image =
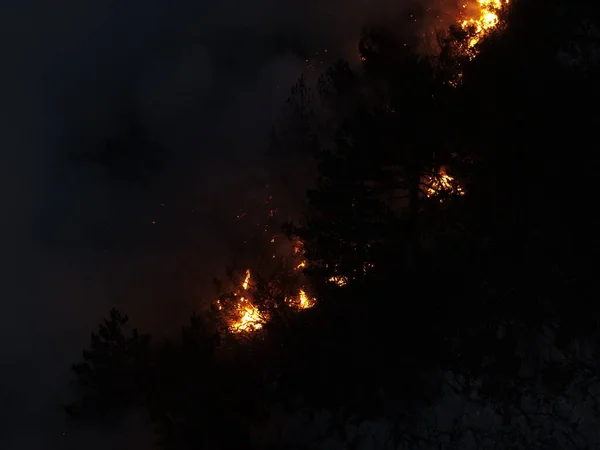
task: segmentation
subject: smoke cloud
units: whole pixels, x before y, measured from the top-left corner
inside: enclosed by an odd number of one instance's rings
[[[362,27],[370,22],[414,29],[414,25],[400,21],[410,7],[425,11],[433,6],[401,0],[349,0],[280,2],[273,0],[181,1],[175,5],[155,0],[120,2],[93,0],[66,0],[57,5],[37,0],[16,0],[2,6],[0,22],[4,38],[0,43],[4,69],[0,75],[2,160],[0,167],[0,193],[3,211],[0,226],[2,313],[0,317],[0,353],[3,357],[0,397],[0,447],[4,449],[121,448],[132,445],[126,436],[103,429],[79,431],[65,427],[60,406],[67,383],[69,365],[77,359],[91,332],[112,305],[123,309],[141,329],[169,332],[204,298],[211,296],[209,281],[232,257],[231,232],[236,211],[254,201],[253,193],[267,181],[261,161],[266,150],[267,136],[293,83],[306,68],[305,60],[327,48],[329,56],[357,60],[356,45]],[[121,140],[127,156],[113,164],[127,176],[121,178],[93,160],[109,139]],[[166,155],[163,171],[145,171],[146,162],[156,156],[161,163]],[[138,137],[122,138],[131,121],[138,125]],[[430,11],[427,16],[434,22],[439,13]]]

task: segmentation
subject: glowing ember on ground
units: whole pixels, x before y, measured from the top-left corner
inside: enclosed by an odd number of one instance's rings
[[[342,287],[346,285],[348,281],[348,278],[344,276],[331,276],[328,281]]]
[[[369,269],[371,269],[376,266],[375,265],[371,263],[364,263],[363,266],[363,273],[365,274],[367,273]]]
[[[464,11],[463,16],[459,22],[462,28],[466,30],[469,29],[474,29],[474,34],[469,41],[469,48],[473,47],[487,34],[498,25],[499,21],[498,13],[508,4],[510,0],[477,0],[477,2],[471,6],[466,4],[462,5]]]

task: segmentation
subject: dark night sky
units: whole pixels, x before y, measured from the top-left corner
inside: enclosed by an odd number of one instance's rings
[[[76,360],[91,331],[113,304],[124,309],[137,325],[168,330],[190,311],[213,275],[230,259],[226,224],[233,200],[244,203],[243,193],[256,182],[251,173],[260,173],[264,138],[291,86],[305,66],[297,52],[327,48],[336,56],[353,58],[361,25],[400,13],[402,0],[300,1],[279,2],[274,0],[209,2],[184,0],[179,2],[74,0],[52,3],[35,0],[9,0],[0,7],[2,71],[0,75],[1,146],[0,189],[2,216],[0,223],[1,286],[0,345],[2,364],[0,391],[0,447],[4,450],[71,448],[125,448],[127,437],[106,430],[70,431],[67,437],[59,403],[70,363]],[[171,160],[165,171],[144,184],[111,180],[98,166],[76,163],[69,155],[85,155],[97,150],[105,138],[117,134],[128,111],[135,111],[147,131],[146,139],[167,151]],[[234,177],[243,168],[244,178]]]

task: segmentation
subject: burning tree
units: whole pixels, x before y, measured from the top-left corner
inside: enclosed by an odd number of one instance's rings
[[[477,0],[476,2],[463,4],[463,12],[459,19],[460,27],[468,32],[468,49],[471,57],[475,57],[477,53],[477,44],[490,33],[497,28],[500,23],[500,16],[511,0]]]
[[[497,27],[504,2],[500,0],[479,0],[478,4],[466,7],[458,21],[455,34],[445,42],[446,53],[439,56],[447,66],[439,65],[413,48],[403,45],[390,36],[375,29],[366,30],[360,44],[364,73],[356,74],[341,62],[321,78],[316,96],[302,77],[295,86],[287,104],[287,126],[274,135],[272,143],[278,148],[291,132],[295,156],[309,157],[316,152],[319,168],[317,187],[309,191],[309,213],[301,225],[288,226],[287,233],[298,242],[295,253],[282,258],[296,261],[297,268],[286,262],[270,273],[241,268],[229,274],[228,288],[222,287],[218,307],[227,316],[231,331],[237,333],[262,330],[276,310],[280,312],[294,303],[298,309],[307,304],[307,294],[296,278],[304,271],[339,286],[364,277],[381,256],[382,246],[405,245],[408,262],[418,259],[421,236],[420,214],[426,199],[434,199],[440,203],[465,194],[465,189],[451,173],[456,160],[452,141],[448,138],[453,135],[450,105],[455,97],[456,83],[448,83],[448,72],[443,69],[452,63],[457,67],[475,56],[481,38]],[[319,124],[317,110],[326,116],[325,123]],[[338,127],[334,137],[329,136],[332,124]]]
[[[299,263],[296,267],[280,267],[275,273],[268,277],[261,277],[260,273],[253,276],[249,268],[242,272],[232,270],[226,287],[219,283],[222,293],[216,303],[217,310],[223,314],[231,332],[236,334],[247,333],[263,330],[268,323],[276,319],[284,318],[292,312],[312,307],[317,301],[307,294],[307,287],[302,284],[301,267]]]
[[[215,280],[217,291],[219,297],[215,304],[216,309],[225,322],[229,332],[240,335],[265,330],[270,325],[285,317],[292,312],[308,308],[314,305],[316,300],[308,294],[311,290],[308,281],[304,275],[303,270],[306,265],[300,242],[288,242],[283,234],[277,232],[278,226],[277,209],[272,195],[268,194],[266,200],[261,203],[267,208],[262,219],[253,216],[251,224],[258,227],[259,233],[244,241],[250,257],[244,265],[237,264],[227,268],[225,281]],[[243,211],[235,219],[243,222],[248,216]]]

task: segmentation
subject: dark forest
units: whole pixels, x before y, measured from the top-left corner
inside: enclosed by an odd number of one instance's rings
[[[595,210],[595,155],[600,94],[600,15],[593,2],[553,0],[513,0],[482,3],[480,14],[435,32],[435,45],[427,47],[387,28],[366,26],[358,46],[362,63],[356,67],[342,59],[327,69],[314,86],[301,76],[284,106],[285,120],[273,125],[269,153],[274,169],[283,167],[308,180],[293,217],[278,214],[268,193],[258,210],[265,230],[252,238],[244,261],[233,261],[223,277],[215,281],[216,295],[194,313],[177,338],[156,337],[135,328],[136,318],[116,309],[109,312],[72,368],[75,389],[64,410],[75,422],[104,423],[137,410],[152,424],[159,447],[170,450],[209,449],[600,449],[600,321],[593,272],[598,226]],[[124,150],[112,148],[98,158],[110,158]],[[286,184],[285,174],[273,185]]]

